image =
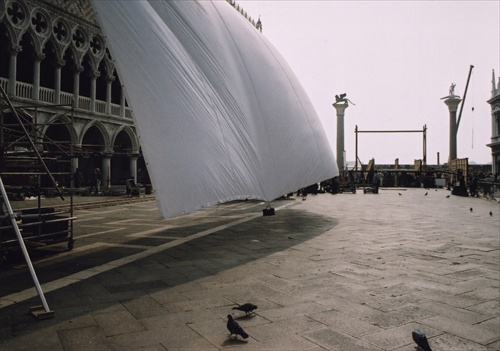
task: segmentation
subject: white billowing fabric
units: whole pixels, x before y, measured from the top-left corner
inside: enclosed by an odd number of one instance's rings
[[[298,80],[283,58],[264,36],[226,1],[113,1],[91,0],[126,93],[157,198],[162,217],[170,217],[218,203],[239,199],[259,199],[270,201],[284,194],[338,175],[338,171],[332,150],[316,112]]]

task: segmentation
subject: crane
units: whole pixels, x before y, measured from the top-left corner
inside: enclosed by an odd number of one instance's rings
[[[462,102],[461,103],[460,111],[459,113],[455,131],[457,134],[460,122],[463,109],[465,101],[469,83],[472,71],[472,69],[475,67],[472,65],[470,65],[470,67],[466,84]]]

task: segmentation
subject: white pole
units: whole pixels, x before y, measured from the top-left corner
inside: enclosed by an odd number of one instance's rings
[[[24,256],[28,265],[31,274],[43,306],[46,312],[51,312],[46,301],[42,290],[38,280],[31,261],[28,253],[23,239],[16,221],[16,217],[13,211],[7,196],[2,179],[0,178],[0,190],[9,215],[10,219],[18,240]]]

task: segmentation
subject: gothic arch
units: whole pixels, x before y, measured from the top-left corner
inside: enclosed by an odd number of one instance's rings
[[[3,21],[9,24],[5,27],[7,27],[13,44],[19,44],[23,35],[27,30],[29,26],[30,20],[29,14],[29,10],[27,6],[24,2],[17,0],[6,0],[5,3],[5,17],[8,21]]]
[[[61,68],[61,91],[69,93],[73,93],[74,72],[79,63],[72,48],[69,46],[64,50],[62,58],[65,64]]]
[[[25,32],[21,39],[19,43],[22,47],[22,50],[18,53],[17,58],[17,64],[18,68],[23,67],[23,69],[17,69],[16,73],[17,75],[17,81],[32,84],[33,82],[33,75],[34,69],[32,61],[32,57],[36,54],[36,50],[33,38],[30,32]]]
[[[90,55],[91,59],[93,62],[94,67],[98,67],[100,62],[105,55],[106,53],[106,49],[105,42],[103,38],[100,34],[96,33],[95,33],[90,34],[88,53]]]
[[[66,48],[70,45],[71,41],[71,28],[67,20],[61,17],[57,17],[53,22],[52,31],[52,35],[55,41],[59,44],[61,49],[60,51],[61,57]]]
[[[102,143],[103,141],[102,147],[99,151],[103,152],[107,152],[112,149],[109,135],[105,127],[102,122],[96,120],[92,120],[87,123],[87,124],[82,131],[79,144],[81,144],[85,149],[84,141],[89,131],[92,127],[94,127],[99,131],[102,138]]]
[[[98,71],[96,79],[96,90],[95,92],[96,96],[95,96],[97,100],[106,101],[107,87],[107,81],[109,74],[106,67],[105,62],[101,60],[96,70]]]
[[[11,46],[11,40],[10,35],[4,23],[0,23],[0,77],[8,78],[9,74],[9,67],[10,55],[9,50]]]
[[[131,145],[131,154],[135,154],[139,153],[139,148],[140,148],[138,140],[136,135],[130,126],[124,125],[123,125],[118,128],[114,134],[111,139],[111,145],[114,145],[117,138],[120,133],[123,132],[127,134],[130,139]]]
[[[40,86],[53,89],[55,84],[55,70],[59,60],[57,53],[56,45],[53,44],[53,39],[49,39],[44,43],[43,53],[44,57],[40,64]]]
[[[106,47],[105,49],[105,54],[101,59],[101,60],[100,64],[104,64],[108,73],[109,76],[113,76],[116,77],[116,71],[115,73],[114,63],[112,59],[108,49]]]
[[[71,31],[71,40],[70,47],[74,50],[72,50],[75,55],[75,62],[81,63],[83,56],[87,53],[89,46],[89,36],[86,30],[82,26],[76,25],[78,26],[73,27]]]
[[[49,14],[42,8],[37,7],[31,10],[28,31],[31,35],[34,45],[36,53],[42,53],[45,42],[50,38],[52,25],[51,19]]]
[[[56,114],[49,118],[49,119],[46,124],[42,130],[42,133],[45,135],[50,126],[55,124],[56,123],[60,123],[65,126],[70,136],[71,140],[67,141],[73,144],[77,144],[78,142],[78,137],[74,125],[71,120],[67,115],[60,114]]]

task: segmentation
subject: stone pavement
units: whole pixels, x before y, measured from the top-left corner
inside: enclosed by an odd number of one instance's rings
[[[385,350],[414,351],[411,332],[416,329],[425,330],[433,350],[500,350],[500,203],[481,199],[457,197],[442,189],[382,189],[379,194],[321,194],[272,202],[277,215],[262,217],[264,203],[252,201],[223,204],[171,219],[160,221],[155,201],[143,201],[96,208],[83,207],[76,211],[75,232],[76,243],[72,252],[56,246],[34,253],[35,269],[55,318],[37,321],[28,313],[29,307],[41,304],[27,269],[21,260],[0,269],[0,350]],[[225,323],[230,312],[250,336],[247,340],[229,338]],[[247,316],[231,308],[244,301],[258,305],[257,313]]]

